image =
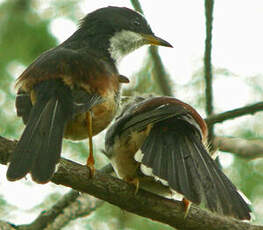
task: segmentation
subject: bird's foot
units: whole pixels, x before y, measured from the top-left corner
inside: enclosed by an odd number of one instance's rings
[[[90,155],[88,159],[86,164],[87,166],[88,167],[89,167],[91,175],[91,177],[93,177],[95,173],[95,165],[94,167],[95,163],[93,156]]]
[[[184,205],[185,215],[184,214],[184,219],[186,219],[188,215],[191,205],[191,202],[188,200],[184,198],[183,197],[182,201]]]
[[[133,179],[129,178],[125,178],[124,180],[129,183],[134,185],[135,187],[135,195],[136,195],[139,189],[139,178],[135,177],[137,178],[131,178]]]

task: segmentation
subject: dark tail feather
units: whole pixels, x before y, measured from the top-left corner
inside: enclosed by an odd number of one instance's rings
[[[63,105],[58,98],[52,98],[48,103],[45,109],[42,114],[43,114],[41,122],[38,128],[41,131],[35,134],[38,135],[31,144],[36,146],[35,150],[37,154],[35,158],[31,169],[31,173],[33,180],[42,183],[47,182],[52,176],[55,169],[55,166],[58,161],[60,157],[64,128],[67,120],[63,110]],[[38,141],[42,139],[41,143]]]
[[[142,160],[142,164],[152,169],[153,175],[167,182],[169,186],[174,190],[182,194],[188,199],[195,203],[199,204],[201,200],[200,195],[196,192],[197,188],[195,188],[194,180],[196,179],[197,175],[192,175],[189,161],[193,161],[192,160],[187,153],[186,156],[183,151],[183,147],[181,144],[182,141],[180,132],[177,130],[176,131],[166,128],[170,126],[163,125],[167,122],[163,121],[155,125],[150,132],[143,145],[141,149],[143,156]]]
[[[66,122],[72,115],[72,110],[73,104],[70,89],[58,80],[51,80],[39,84],[35,89],[37,100],[31,111],[26,127],[12,155],[9,167],[7,173],[7,178],[12,181],[17,180],[25,176],[30,171],[33,179],[39,183],[45,183],[51,178],[55,168],[55,166],[60,156],[63,133]]]
[[[202,158],[206,163],[210,171],[216,190],[216,194],[218,198],[217,203],[216,210],[213,206],[213,202],[211,205],[210,199],[206,201],[209,208],[226,215],[229,215],[241,219],[249,219],[251,218],[250,214],[251,210],[248,205],[246,201],[242,198],[237,189],[232,183],[218,167],[211,157],[210,157],[205,149],[204,149],[202,143],[194,142],[195,147],[199,152]],[[207,184],[202,185],[205,187]]]
[[[29,94],[25,92],[20,88],[17,94],[16,98],[16,102],[17,116],[21,116],[23,120],[24,124],[26,124],[29,118],[30,112],[32,108],[32,104],[31,101],[30,96]]]
[[[201,138],[197,130],[192,126],[182,121],[175,121],[169,120],[158,123],[152,128],[141,149],[143,155],[142,164],[152,169],[153,175],[167,182],[170,188],[184,195],[189,200],[198,204],[203,201],[206,207],[213,211],[226,215],[232,216],[239,219],[250,219],[250,209],[248,205],[240,195],[236,188],[217,166],[213,160],[209,155],[201,141]]]

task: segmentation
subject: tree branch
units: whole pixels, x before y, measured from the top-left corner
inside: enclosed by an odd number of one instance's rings
[[[153,64],[152,74],[153,74],[155,80],[161,91],[163,95],[169,96],[173,96],[171,84],[171,79],[170,81],[169,76],[166,72],[160,56],[158,52],[158,48],[155,46],[150,46],[149,51]]]
[[[47,216],[47,214],[53,215],[51,214],[55,212],[57,213],[56,218],[53,218],[53,221],[49,221],[45,226],[41,226],[40,230],[46,227],[45,230],[58,230],[64,227],[70,222],[80,217],[83,217],[89,215],[98,208],[105,202],[95,198],[86,194],[81,194],[75,190],[71,190],[60,199],[48,212],[43,215]],[[105,173],[111,173],[113,170],[112,165],[108,164],[99,171]],[[35,224],[30,224],[32,230],[38,228],[33,228],[37,225]],[[57,208],[55,207],[59,207],[61,211],[60,212],[56,212]],[[41,218],[37,218],[34,222],[36,222]]]
[[[213,98],[212,79],[213,79],[212,74],[211,54],[212,48],[212,35],[213,15],[213,11],[214,1],[212,0],[205,0],[205,6],[206,26],[206,34],[205,47],[204,62],[204,66],[205,82],[206,86],[205,90],[206,96],[206,111],[207,115],[211,115],[213,112]]]
[[[3,164],[7,164],[9,160],[9,157],[14,150],[17,142],[16,141],[12,141],[0,136],[0,163]]]
[[[130,185],[123,181],[106,174],[96,171],[95,175],[91,178],[90,175],[90,171],[87,167],[65,159],[61,159],[58,170],[52,179],[53,183],[70,187],[81,192],[85,192],[98,198],[120,207],[120,208],[144,217],[167,224],[178,229],[191,230],[204,230],[208,229],[213,230],[221,230],[225,229],[238,230],[263,230],[263,226],[257,226],[246,223],[230,218],[222,217],[205,210],[201,209],[194,205],[193,204],[186,219],[184,219],[184,206],[182,202],[166,199],[142,190],[139,190],[137,194],[134,194],[135,190],[134,186]],[[10,141],[4,138],[0,138],[0,163],[4,163],[3,159],[8,159],[10,151],[2,152],[7,147],[1,148],[6,143],[10,146]]]
[[[213,18],[213,12],[214,0],[205,0],[205,7],[206,27],[206,38],[205,43],[204,64],[204,70],[205,84],[205,88],[206,106],[205,104],[206,115],[209,116],[214,113],[213,112],[213,82],[212,61],[211,59],[212,55],[211,56],[212,49],[212,38]],[[212,126],[214,125],[208,126],[208,139],[210,143],[213,140],[214,134],[214,126]]]
[[[263,110],[263,102],[259,102],[257,103],[243,107],[242,107],[232,110],[217,114],[208,116],[205,120],[208,125],[209,126],[210,126],[216,123],[220,123],[226,120],[233,119],[242,116],[255,113]]]
[[[216,136],[214,139],[214,146],[220,150],[226,152],[228,152],[233,153],[240,157],[250,160],[258,158],[263,157],[263,144],[262,140],[246,140],[241,138],[227,137],[220,137]]]
[[[30,224],[17,226],[17,229],[22,230],[28,230],[45,229],[46,227],[54,222],[58,216],[63,214],[64,213],[64,209],[66,208],[76,200],[79,196],[79,192],[74,190],[72,190],[66,194],[57,202],[47,211],[45,211],[41,212],[39,216],[31,223]]]
[[[49,210],[41,212],[39,216],[31,223],[26,225],[22,225],[16,226],[16,229],[21,230],[34,230],[38,229],[53,230],[60,229],[65,226],[71,221],[80,217],[86,216],[90,214],[103,204],[104,201],[97,199],[86,194],[81,194],[77,191],[72,189],[67,193],[52,206]],[[114,170],[110,164],[102,168],[99,172],[106,173],[110,173]],[[7,142],[9,144],[13,142]]]
[[[137,0],[130,0],[131,3],[134,9],[142,14],[143,14],[143,12],[140,2]]]
[[[71,221],[81,217],[87,216],[89,215],[102,205],[105,201],[97,199],[96,198],[86,194],[81,194],[76,201],[66,208],[64,210],[54,221],[55,222],[50,223],[45,230],[59,230],[68,225]]]
[[[1,221],[0,219],[0,229],[3,230],[15,230],[15,226],[7,222]]]
[[[166,72],[160,56],[158,52],[158,48],[155,46],[150,46],[149,51],[149,52],[153,65],[152,73],[156,82],[160,89],[163,95],[172,96],[173,96],[171,84],[172,81],[169,79],[169,75]],[[130,0],[132,5],[133,5],[134,9],[142,14],[144,14],[141,6],[139,1],[137,0]]]

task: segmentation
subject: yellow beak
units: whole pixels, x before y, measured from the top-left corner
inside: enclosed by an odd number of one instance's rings
[[[148,44],[160,46],[170,47],[173,48],[173,46],[171,44],[164,40],[154,35],[144,34],[142,34],[142,35],[146,42]]]

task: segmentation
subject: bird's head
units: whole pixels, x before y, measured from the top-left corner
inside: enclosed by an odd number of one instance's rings
[[[172,45],[159,37],[155,36],[146,20],[143,15],[137,12],[127,8],[121,7],[116,7],[108,6],[110,7],[101,8],[87,15],[82,21],[80,28],[81,29],[88,31],[89,38],[94,38],[93,44],[99,46],[104,45],[104,49],[106,49],[114,61],[119,61],[123,57],[129,53],[142,46],[146,44],[156,45],[161,46],[172,47]]]

